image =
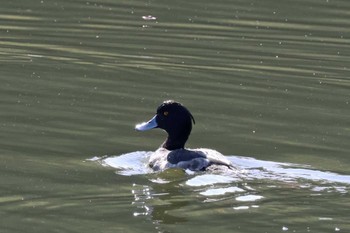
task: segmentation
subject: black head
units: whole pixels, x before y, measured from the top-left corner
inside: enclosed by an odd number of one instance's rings
[[[154,128],[160,128],[165,130],[168,134],[167,140],[161,146],[169,150],[173,150],[183,148],[191,132],[192,128],[192,122],[195,123],[195,121],[192,115],[187,108],[186,108],[181,104],[171,100],[167,100],[169,101],[165,101],[158,107],[156,115],[149,121],[145,123],[140,124],[135,127],[136,130],[142,131]]]
[[[194,124],[196,122],[195,121],[192,115],[187,108],[186,108],[180,103],[170,100],[164,102],[158,107],[157,112],[157,118],[156,118],[158,125],[159,128],[163,129],[169,133],[177,131],[187,131],[191,132],[192,126],[192,120]]]

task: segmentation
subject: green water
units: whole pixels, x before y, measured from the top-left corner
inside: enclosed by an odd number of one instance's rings
[[[180,174],[171,175],[173,182],[164,185],[152,182],[156,175],[121,176],[113,170],[85,160],[94,156],[116,155],[139,150],[151,151],[156,149],[166,136],[160,131],[153,131],[142,134],[133,130],[135,124],[150,118],[159,104],[166,99],[174,99],[181,102],[190,109],[197,121],[187,147],[206,147],[218,150],[226,155],[237,155],[278,162],[289,162],[310,165],[315,169],[350,175],[350,78],[350,0],[261,1],[222,0],[218,1],[140,1],[98,0],[94,1],[68,0],[55,1],[51,0],[6,0],[1,2],[0,19],[0,222],[0,232],[250,232],[350,232],[350,212],[349,185],[341,192],[329,190],[314,191],[291,184],[264,180],[246,181],[265,198],[256,203],[260,207],[237,211],[235,197],[228,195],[220,201],[208,202],[192,187],[183,184],[187,178]],[[144,216],[134,216],[139,207],[135,195],[138,191],[152,209]],[[151,194],[143,194],[149,189]]]

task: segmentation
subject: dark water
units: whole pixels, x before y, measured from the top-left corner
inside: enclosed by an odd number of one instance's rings
[[[350,232],[349,166],[350,142],[350,71],[350,2],[345,0],[265,1],[128,1],[106,0],[96,1],[6,0],[1,3],[0,18],[0,105],[0,232],[284,232]],[[154,151],[166,136],[160,131],[138,133],[133,130],[134,124],[151,118],[158,104],[167,99],[175,99],[187,106],[197,120],[188,147],[206,147],[218,150],[247,170],[247,175],[239,178],[232,176],[206,176],[173,170],[160,174],[143,172],[132,175],[123,173],[127,169],[124,164],[115,169],[86,159],[97,158],[115,158],[119,155],[137,151]],[[142,168],[142,156],[134,159],[136,168]]]

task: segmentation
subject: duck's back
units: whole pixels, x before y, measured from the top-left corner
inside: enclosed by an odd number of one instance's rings
[[[227,168],[232,168],[233,166],[231,162],[224,156],[220,153],[214,150],[210,149],[203,148],[195,149],[179,149],[170,151],[164,148],[160,148],[152,154],[150,158],[149,165],[153,170],[164,170],[168,168],[175,167],[181,168],[186,170],[187,169],[194,171],[204,171],[209,167],[213,165],[220,166],[224,166]]]

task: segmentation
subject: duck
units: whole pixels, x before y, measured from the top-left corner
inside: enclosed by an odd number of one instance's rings
[[[145,131],[158,128],[164,130],[167,134],[167,138],[155,152],[151,154],[147,165],[155,171],[163,171],[169,168],[179,168],[184,170],[197,171],[217,170],[222,168],[229,169],[234,169],[233,165],[226,157],[216,150],[204,148],[192,149],[185,148],[185,145],[190,135],[192,128],[192,123],[195,124],[195,119],[188,109],[180,103],[173,100],[166,100],[157,108],[156,113],[149,121],[138,124],[134,127],[136,131]]]

